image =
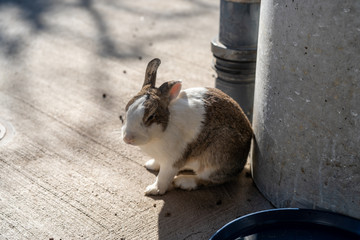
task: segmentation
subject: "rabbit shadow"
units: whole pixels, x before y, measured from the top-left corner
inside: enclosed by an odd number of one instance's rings
[[[230,221],[251,212],[265,209],[272,208],[271,204],[265,200],[256,188],[252,180],[249,168],[244,170],[237,180],[218,186],[206,187],[193,191],[186,191],[178,189],[173,189],[162,196],[151,196],[155,200],[162,200],[164,203],[158,217],[158,239],[208,239],[220,228]]]

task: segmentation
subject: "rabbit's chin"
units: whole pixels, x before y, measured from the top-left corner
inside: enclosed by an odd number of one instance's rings
[[[142,141],[138,141],[133,143],[129,143],[129,145],[136,146],[140,146],[140,147],[149,143],[149,140],[144,141],[143,139]]]
[[[150,138],[146,136],[141,136],[137,135],[137,136],[131,139],[132,140],[127,140],[125,136],[123,139],[124,143],[128,144],[129,145],[136,146],[140,146],[148,144],[150,142]]]

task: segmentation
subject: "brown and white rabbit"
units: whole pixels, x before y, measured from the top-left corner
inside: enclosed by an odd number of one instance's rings
[[[187,190],[195,189],[201,185],[209,185],[220,184],[230,180],[237,176],[244,166],[248,155],[253,134],[250,123],[240,107],[234,100],[219,90],[212,88],[192,88],[181,91],[181,81],[174,81],[166,82],[156,89],[155,85],[157,68],[160,64],[160,59],[153,59],[147,66],[144,83],[140,92],[129,101],[126,107],[126,120],[122,130],[123,139],[125,143],[138,146],[146,153],[152,157],[145,165],[148,170],[159,170],[155,183],[146,187],[145,195],[155,195],[164,194],[173,184],[179,188]],[[192,170],[194,174],[181,174],[181,170]]]

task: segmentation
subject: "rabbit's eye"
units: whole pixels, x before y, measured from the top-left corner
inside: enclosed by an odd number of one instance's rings
[[[146,122],[149,122],[155,119],[155,114],[153,114],[149,116],[146,120]]]

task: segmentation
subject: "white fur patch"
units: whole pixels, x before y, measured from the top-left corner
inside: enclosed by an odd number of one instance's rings
[[[209,181],[210,181],[210,176],[214,171],[214,169],[212,168],[207,167],[197,174],[198,178],[202,180]]]
[[[202,122],[205,120],[205,111],[203,99],[207,89],[205,88],[192,88],[180,92],[178,98],[172,101],[169,106],[170,116],[169,122],[166,130],[159,135],[150,140],[147,144],[139,146],[144,151],[152,157],[161,165],[166,164],[172,164],[180,158],[188,144],[192,142],[199,134],[203,126]]]
[[[126,122],[124,126],[122,127],[122,131],[123,137],[126,135],[133,137],[134,137],[134,145],[137,145],[147,141],[148,140],[148,136],[146,135],[146,131],[143,126],[142,121],[145,109],[144,105],[143,104],[146,100],[146,94],[138,99],[132,104],[130,105],[126,114]]]
[[[175,187],[180,188],[184,190],[193,190],[197,188],[197,183],[196,176],[190,175],[181,175],[176,177],[175,176],[174,183]]]
[[[155,159],[151,159],[149,160],[145,163],[145,167],[149,170],[154,171],[159,171],[160,167],[160,166],[156,161]]]

